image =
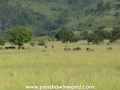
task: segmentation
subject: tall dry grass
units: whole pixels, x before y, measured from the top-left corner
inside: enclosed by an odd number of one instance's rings
[[[93,90],[120,90],[120,54],[119,56],[120,50],[120,45],[116,44],[110,45],[103,44],[99,45],[87,45],[85,41],[84,43],[83,41],[81,42],[69,44],[66,46],[66,44],[62,44],[61,42],[50,42],[46,45],[49,46],[45,49],[43,48],[39,48],[37,45],[33,47],[28,44],[24,46],[28,49],[22,50],[16,50],[18,49],[12,50],[0,50],[0,90],[26,90],[26,86],[33,85],[33,86],[48,85],[52,85],[50,84],[57,85],[91,85],[95,87],[95,89]],[[78,46],[82,48],[82,50],[80,51],[64,51],[63,49],[66,47],[72,48],[76,47]],[[87,52],[86,49],[88,47],[92,48],[95,50],[92,52]],[[108,47],[112,47],[113,49],[112,51],[108,51],[106,48]],[[42,52],[42,50],[46,50],[46,52]],[[54,48],[51,48],[52,45],[54,45]],[[35,90],[37,89],[32,89]]]

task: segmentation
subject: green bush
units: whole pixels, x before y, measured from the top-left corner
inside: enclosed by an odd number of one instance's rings
[[[39,40],[38,45],[41,46],[48,44],[47,43],[47,41],[43,40]]]
[[[53,37],[48,37],[48,41],[55,41],[57,40]]]
[[[0,46],[1,44],[3,47],[6,42],[5,38],[2,36],[0,36]]]
[[[107,43],[107,45],[111,45],[111,43]]]
[[[35,46],[36,42],[31,42],[29,43],[31,46]]]

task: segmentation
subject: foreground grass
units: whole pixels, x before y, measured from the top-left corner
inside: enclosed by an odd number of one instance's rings
[[[104,45],[81,45],[80,43],[70,44],[67,46],[71,48],[79,46],[83,49],[80,51],[74,51],[76,52],[71,51],[67,52],[63,50],[65,44],[61,44],[60,42],[50,42],[52,43],[48,43],[48,47],[45,52],[40,52],[44,49],[42,48],[37,47],[39,46],[31,47],[28,45],[25,46],[30,48],[29,49],[23,50],[1,50],[0,53],[0,90],[26,90],[26,86],[33,85],[33,86],[48,85],[52,85],[50,84],[57,85],[91,85],[95,87],[95,90],[120,90],[120,54],[119,56],[120,50],[119,51],[120,46],[118,45],[112,45],[113,49],[113,51],[108,51],[105,49],[109,46],[102,44]],[[89,52],[85,51],[86,47],[90,47],[94,49],[94,52]],[[51,47],[53,44],[55,47],[53,50]],[[35,90],[37,89],[32,89]]]

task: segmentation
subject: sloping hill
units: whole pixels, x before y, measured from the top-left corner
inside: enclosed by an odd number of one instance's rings
[[[112,27],[120,24],[120,5],[120,1],[118,0],[7,0],[5,1],[9,1],[9,4],[14,6],[17,3],[22,4],[20,5],[24,8],[28,8],[45,16],[46,18],[46,20],[42,22],[44,24],[39,24],[35,26],[32,24],[33,25],[29,24],[27,26],[31,27],[35,27],[33,28],[32,29],[39,35],[53,35],[55,34],[50,32],[55,32],[59,30],[71,30],[77,33],[78,34],[86,30],[87,31],[95,30],[101,28],[108,31],[112,30]],[[38,20],[41,22],[41,19]],[[41,30],[42,28],[42,32]]]

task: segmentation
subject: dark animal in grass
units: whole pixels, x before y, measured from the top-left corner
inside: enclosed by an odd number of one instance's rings
[[[64,48],[64,51],[70,51],[72,49],[68,48]]]
[[[91,48],[85,48],[87,49],[85,50],[90,52],[94,50]]]
[[[23,47],[19,46],[18,45],[18,49],[21,49]]]
[[[42,52],[46,52],[46,50],[42,50]]]
[[[46,44],[45,47],[46,48],[47,48]]]
[[[75,47],[77,48],[73,48],[73,51],[77,51],[82,49],[79,47]]]
[[[64,51],[67,51],[67,48],[64,48]]]
[[[22,47],[22,49],[25,49],[25,47]]]
[[[112,47],[108,47],[110,48],[107,48],[107,50],[113,50]]]
[[[0,49],[4,50],[3,49],[1,46]]]
[[[68,48],[68,52],[69,51],[72,49]]]
[[[27,49],[25,47],[19,46],[18,45],[18,49]]]
[[[54,48],[54,46],[51,47]]]
[[[5,47],[5,49],[15,49],[15,47],[13,46],[8,46],[10,47]]]

